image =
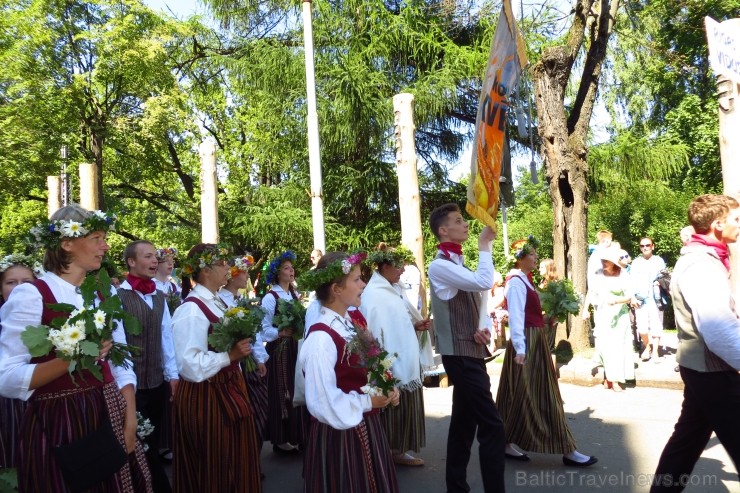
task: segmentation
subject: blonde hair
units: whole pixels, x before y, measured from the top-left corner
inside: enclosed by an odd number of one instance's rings
[[[540,261],[540,272],[545,268],[545,272],[543,275],[541,284],[543,287],[546,286],[549,281],[557,280],[560,279],[560,275],[557,269],[557,267],[553,259],[547,258]]]

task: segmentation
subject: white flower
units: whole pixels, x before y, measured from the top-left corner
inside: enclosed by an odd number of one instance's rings
[[[380,364],[383,368],[383,369],[387,371],[392,365],[396,358],[392,356],[389,356],[381,361]]]
[[[380,388],[374,386],[366,385],[362,386],[360,390],[364,393],[372,397],[378,396],[382,395],[382,392]]]
[[[86,338],[86,334],[84,328],[84,322],[83,327],[79,327],[79,322],[72,326],[65,324],[61,331],[61,335],[63,336],[64,342],[74,344],[78,343]]]
[[[342,271],[345,275],[349,274],[352,268],[352,264],[346,259],[343,259],[341,263]]]
[[[98,330],[102,330],[105,327],[106,323],[106,314],[105,312],[101,310],[97,310],[95,314],[94,315],[94,321],[95,325]]]
[[[64,237],[70,237],[72,238],[77,237],[85,236],[88,232],[83,226],[80,222],[73,221],[63,221],[61,229],[62,235]]]

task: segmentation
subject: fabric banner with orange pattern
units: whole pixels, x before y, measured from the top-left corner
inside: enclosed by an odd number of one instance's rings
[[[517,28],[509,0],[504,0],[491,48],[488,64],[479,102],[471,164],[471,174],[467,192],[467,212],[495,230],[499,201],[499,180],[501,175],[507,114],[509,110],[509,97],[517,85],[521,71],[527,64],[524,42]]]

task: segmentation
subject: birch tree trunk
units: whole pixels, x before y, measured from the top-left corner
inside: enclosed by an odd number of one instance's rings
[[[608,42],[619,5],[620,0],[578,0],[574,8],[574,19],[563,45],[546,48],[540,60],[532,69],[538,119],[538,130],[542,143],[541,149],[553,210],[553,257],[560,272],[573,281],[576,291],[586,294],[588,178],[587,148],[586,143],[602,66],[606,56]],[[588,327],[579,317],[570,316],[567,324],[560,324],[557,340],[567,338],[575,351],[588,347]],[[566,89],[572,77],[576,79],[577,94],[568,96],[568,103],[566,108]],[[585,55],[579,66],[583,67],[581,74],[573,74],[573,64],[583,48]]]

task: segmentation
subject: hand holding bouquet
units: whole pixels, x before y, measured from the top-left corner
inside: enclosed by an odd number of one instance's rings
[[[273,324],[277,326],[279,330],[291,329],[292,333],[292,337],[296,340],[302,339],[304,334],[306,309],[300,300],[286,300],[281,298],[277,302],[277,306],[273,320]]]
[[[357,356],[359,365],[367,369],[368,373],[368,383],[360,389],[370,397],[382,395],[389,396],[400,381],[392,375],[391,367],[398,355],[396,354],[390,355],[373,336],[364,323],[356,319],[353,319],[355,334],[346,344],[344,357]]]
[[[258,331],[259,331],[264,313],[258,306],[253,306],[249,308],[242,306],[237,306],[226,311],[220,322],[214,324],[213,332],[208,336],[208,342],[216,351],[227,352],[232,348],[235,343],[244,339],[250,339],[254,342]],[[255,371],[256,365],[252,358],[245,358],[245,371]]]
[[[564,280],[553,280],[548,282],[546,287],[539,293],[542,308],[547,318],[563,323],[566,319],[568,314],[578,315],[580,308],[580,297],[575,291],[572,281],[566,279]]]
[[[48,309],[68,314],[66,317],[58,317],[52,320],[50,325],[28,326],[21,336],[32,357],[43,357],[54,350],[58,357],[70,362],[68,370],[74,381],[73,371],[81,375],[84,370],[89,370],[98,380],[103,381],[102,373],[97,361],[100,357],[100,350],[106,340],[111,342],[116,320],[123,321],[130,332],[138,335],[141,331],[141,326],[137,319],[124,311],[118,295],[110,295],[111,291],[110,278],[104,269],[95,274],[88,274],[79,289],[84,302],[79,309],[73,305],[62,303],[48,305]],[[113,365],[127,367],[129,354],[138,354],[139,348],[113,341],[108,357]]]

